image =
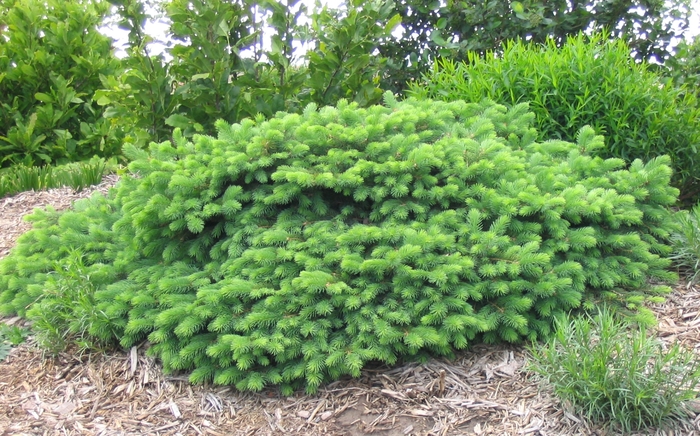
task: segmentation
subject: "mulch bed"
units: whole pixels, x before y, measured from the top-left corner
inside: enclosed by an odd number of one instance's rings
[[[454,360],[435,359],[423,364],[409,363],[392,368],[367,368],[359,379],[344,379],[325,386],[317,394],[282,397],[273,389],[257,393],[240,393],[228,387],[190,385],[185,376],[164,376],[158,364],[137,347],[122,352],[81,354],[76,351],[47,356],[31,339],[13,350],[0,365],[0,435],[306,435],[521,435],[548,436],[613,434],[578,417],[556,399],[525,370],[527,352],[523,347],[502,345],[494,346],[479,345],[458,354]],[[665,303],[653,307],[659,320],[656,333],[666,343],[678,342],[700,353],[700,289],[680,283]],[[30,227],[20,218],[36,207],[51,206],[59,210],[70,206],[75,199],[90,195],[91,191],[76,193],[66,188],[41,192],[28,192],[0,200],[0,257],[5,257],[19,236]],[[675,428],[655,429],[643,434],[656,435],[700,435],[700,415],[690,410],[688,415],[674,422]],[[113,176],[95,189],[104,192],[117,181]],[[12,324],[23,324],[20,318],[5,318],[0,321]]]

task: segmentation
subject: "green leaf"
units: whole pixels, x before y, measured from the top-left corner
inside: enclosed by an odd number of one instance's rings
[[[517,14],[523,14],[524,12],[524,7],[522,3],[517,1],[513,1],[512,3],[511,1],[511,7],[513,11]]]
[[[273,35],[271,38],[271,49],[272,49],[271,53],[273,54],[277,54],[282,53],[283,49],[283,43],[281,39],[278,35]]]
[[[438,45],[443,46],[445,46],[447,43],[442,36],[439,31],[435,30],[435,31],[431,32],[430,37],[431,41],[432,41]]]
[[[38,93],[35,93],[35,98],[40,101],[47,103],[53,103],[54,99],[49,95],[45,93],[40,92],[36,92]]]
[[[9,355],[12,349],[12,347],[9,343],[1,342],[0,343],[0,362],[4,361]]]
[[[402,19],[401,15],[397,13],[388,20],[384,27],[384,31],[387,35],[391,33],[402,23]]]
[[[165,119],[165,124],[177,128],[186,129],[194,123],[190,119],[185,116],[181,114],[174,114]]]
[[[211,74],[209,73],[199,73],[201,74],[196,74],[191,77],[191,80],[194,81],[201,79],[207,79],[209,78]]]
[[[97,104],[101,106],[109,105],[112,101],[110,98],[105,95],[101,95],[96,101]]]
[[[225,20],[221,20],[216,28],[216,34],[219,36],[226,37],[228,38],[230,30],[229,26],[226,22]]]

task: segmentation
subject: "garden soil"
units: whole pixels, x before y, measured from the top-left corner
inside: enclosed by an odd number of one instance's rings
[[[325,386],[315,395],[298,394],[282,398],[274,388],[258,393],[241,393],[227,387],[189,385],[185,374],[164,375],[157,361],[145,356],[143,345],[119,352],[101,353],[64,352],[57,356],[47,355],[30,339],[25,344],[13,349],[7,359],[0,363],[0,435],[344,435],[398,436],[403,435],[529,435],[537,436],[610,435],[615,433],[588,423],[555,398],[526,371],[527,350],[516,346],[476,346],[451,360],[439,359],[422,364],[408,363],[399,366],[366,368],[359,379],[343,379]],[[94,189],[106,192],[117,180],[112,176],[99,186],[82,192],[65,189],[23,193],[0,200],[0,257],[6,256],[18,237],[31,227],[21,217],[37,207],[68,208],[76,199],[88,196]],[[659,320],[657,335],[667,344],[677,342],[700,353],[700,288],[679,284],[666,303],[654,306]],[[673,427],[638,434],[700,436],[700,404],[690,402],[687,416],[679,417]],[[24,326],[24,320],[17,318],[0,318],[0,322]]]

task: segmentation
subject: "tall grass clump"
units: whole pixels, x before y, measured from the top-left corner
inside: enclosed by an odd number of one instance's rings
[[[585,315],[572,318],[564,318],[559,321],[554,336],[543,346],[534,345],[530,348],[532,359],[529,368],[552,386],[555,394],[563,400],[570,402],[574,410],[594,422],[605,423],[626,433],[648,427],[660,426],[671,417],[684,414],[684,402],[697,396],[695,389],[700,382],[700,362],[692,351],[686,350],[676,343],[665,350],[661,341],[648,335],[644,327],[631,325],[619,319],[611,309],[603,308],[594,316]]]
[[[673,252],[670,258],[682,274],[687,277],[689,286],[695,283],[700,277],[700,203],[689,210],[681,210],[675,213],[674,218],[677,228],[672,236],[673,246]]]
[[[48,166],[34,167],[18,165],[0,171],[0,198],[18,193],[32,190],[37,191],[60,187],[70,187],[79,191],[93,185],[99,184],[104,176],[109,172],[114,165],[101,158],[94,158],[88,161],[71,163],[60,166]]]
[[[646,160],[662,155],[671,156],[674,170],[674,184],[681,189],[681,200],[691,200],[700,194],[699,174],[700,158],[698,151],[700,144],[700,109],[694,93],[664,84],[665,80],[651,70],[647,64],[635,62],[626,43],[619,39],[610,41],[602,34],[588,36],[581,34],[569,39],[563,47],[557,47],[554,40],[540,46],[521,41],[505,43],[497,52],[487,53],[484,58],[473,52],[464,64],[443,60],[419,81],[411,84],[409,94],[421,98],[476,101],[487,98],[508,106],[526,102],[535,114],[539,140],[559,138],[568,141],[574,141],[577,133],[585,124],[606,137],[605,147],[596,151],[597,156],[622,158],[628,163],[638,158]]]

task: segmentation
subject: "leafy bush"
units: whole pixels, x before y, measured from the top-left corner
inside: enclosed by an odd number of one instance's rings
[[[392,19],[393,3],[388,1],[347,2],[342,11],[318,6],[310,12],[302,1],[212,0],[173,0],[162,3],[164,15],[171,24],[164,42],[168,56],[149,56],[147,48],[149,40],[142,27],[149,17],[144,2],[137,0],[112,0],[120,19],[120,28],[129,30],[127,71],[122,75],[103,78],[104,88],[96,94],[98,103],[105,106],[106,117],[128,131],[126,142],[139,145],[171,139],[172,127],[182,128],[184,136],[215,132],[214,121],[221,119],[231,123],[260,114],[270,117],[279,111],[300,112],[309,102],[324,105],[345,98],[366,106],[379,102],[382,96],[379,81],[386,59],[375,54],[376,42],[388,38],[401,19],[396,15]],[[270,37],[266,43],[262,32]]]
[[[662,85],[663,80],[643,63],[636,63],[623,40],[607,41],[604,35],[585,36],[581,34],[558,49],[553,40],[544,45],[534,45],[521,42],[507,42],[499,54],[489,53],[484,59],[473,53],[467,63],[442,62],[420,81],[412,84],[410,94],[417,97],[450,100],[478,101],[487,97],[501,104],[512,105],[528,101],[535,116],[540,139],[558,138],[572,142],[583,125],[589,125],[606,137],[606,146],[595,152],[602,157],[619,157],[629,163],[638,158],[645,160],[665,154],[670,156],[673,163],[675,184],[680,187],[684,198],[692,198],[700,194],[697,190],[700,140],[700,109],[694,96],[674,87]]]
[[[119,154],[121,150],[121,138],[109,120],[103,118],[103,110],[93,100],[94,92],[101,87],[100,77],[119,73],[119,61],[112,55],[111,39],[103,35],[97,29],[110,6],[103,1],[85,2],[73,0],[0,0],[0,29],[7,28],[0,41],[0,168],[22,163],[28,166],[63,163],[87,159],[95,155],[106,157]]]
[[[696,397],[695,387],[700,383],[700,362],[692,351],[684,350],[677,342],[665,351],[661,341],[649,337],[644,327],[633,328],[617,319],[612,311],[604,308],[594,317],[582,316],[560,322],[553,338],[544,346],[532,346],[531,351],[533,358],[529,368],[553,385],[555,394],[571,403],[577,411],[592,420],[602,422],[608,421],[625,432],[662,424],[664,420],[673,415],[682,415],[684,401]]]
[[[627,0],[595,0],[579,1],[557,0],[526,0],[518,1],[504,0],[427,2],[422,0],[395,0],[395,5],[405,31],[402,36],[380,41],[378,54],[389,57],[383,72],[383,84],[389,89],[404,90],[406,84],[429,70],[435,59],[467,60],[469,51],[484,54],[489,51],[498,51],[503,41],[519,39],[540,44],[551,38],[559,47],[582,30],[591,31],[609,30],[608,38],[624,40],[630,45],[637,60],[665,62],[689,26],[690,8],[687,0],[631,2]]]
[[[688,278],[688,286],[694,284],[700,276],[700,203],[690,210],[681,210],[674,214],[674,220],[677,225],[677,229],[672,233],[673,248],[673,252],[670,258],[673,262]]]
[[[675,55],[671,57],[665,62],[663,71],[671,80],[673,85],[680,86],[684,86],[686,92],[694,93],[696,97],[700,97],[700,35],[696,35],[692,41],[683,40],[679,42],[675,49]]]
[[[604,145],[591,128],[582,128],[576,143],[558,141],[539,143],[525,104],[509,110],[493,103],[397,101],[387,93],[385,105],[363,109],[342,100],[337,107],[307,107],[302,115],[281,113],[267,122],[261,117],[234,125],[218,122],[218,137],[198,136],[191,142],[176,130],[174,143],[151,144],[150,152],[128,147],[132,176],[125,176],[108,199],[97,195],[65,214],[38,210],[32,218],[35,228],[23,236],[12,254],[0,262],[0,311],[28,314],[27,308],[55,297],[43,291],[57,273],[74,269],[78,252],[80,277],[90,277],[97,311],[88,311],[78,304],[61,318],[79,317],[84,330],[105,345],[118,341],[124,348],[148,340],[167,371],[190,370],[193,383],[209,380],[248,391],[279,384],[287,394],[300,385],[313,392],[321,383],[347,374],[357,376],[368,361],[393,362],[432,354],[447,355],[476,341],[515,341],[549,336],[554,318],[576,307],[592,308],[602,300],[621,303],[644,319],[639,303],[669,289],[650,286],[648,279],[673,279],[668,267],[669,206],[678,192],[670,186],[669,158],[663,156],[645,164],[637,160],[625,171],[623,160],[593,158],[588,153]]]
[[[77,190],[81,190],[89,186],[99,184],[103,178],[116,164],[108,162],[100,158],[94,158],[88,161],[72,163],[56,167],[52,166],[28,167],[21,165],[14,166],[4,170],[0,170],[0,198],[17,193],[32,190],[36,191],[53,188],[67,186]]]

